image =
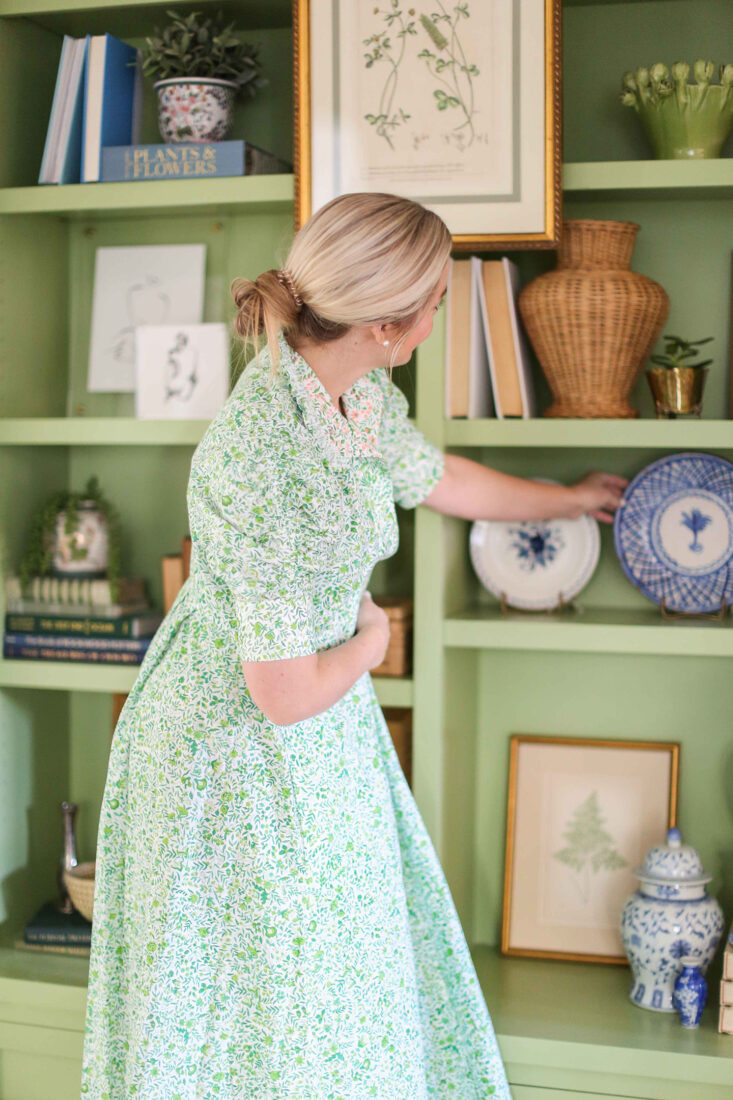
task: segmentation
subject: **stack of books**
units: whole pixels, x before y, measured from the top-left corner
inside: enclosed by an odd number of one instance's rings
[[[507,259],[485,261],[472,255],[465,259],[451,259],[447,291],[445,403],[447,417],[533,417],[536,413],[528,344],[518,314],[519,273],[515,264]]]
[[[99,181],[101,177],[102,147],[139,142],[142,98],[142,71],[140,51],[109,34],[104,34],[75,39],[64,35],[52,106],[39,176],[39,184],[60,184]]]
[[[19,576],[9,576],[5,583],[6,604],[3,654],[5,658],[35,660],[67,660],[83,662],[141,665],[152,639],[164,616],[150,604],[144,578],[121,578],[118,603],[113,602],[108,579],[71,579],[48,576],[34,576],[23,592]]]
[[[69,914],[63,913],[53,901],[47,901],[28,922],[24,929],[22,938],[16,939],[14,946],[20,949],[40,950],[58,953],[86,956],[90,954],[92,923],[75,910]]]
[[[733,1035],[733,924],[727,938],[723,958],[723,971],[720,986],[720,999],[719,1032]]]

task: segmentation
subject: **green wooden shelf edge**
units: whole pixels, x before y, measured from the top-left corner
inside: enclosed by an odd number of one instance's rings
[[[662,620],[658,609],[583,608],[551,615],[541,613],[531,614],[519,612],[503,613],[498,606],[473,606],[446,618],[443,627],[443,642],[446,647],[525,650],[711,657],[733,657],[733,619],[720,622],[693,620]]]
[[[717,1033],[717,1014],[714,982],[711,976],[711,993],[699,1029],[689,1031],[681,1027],[676,1014],[657,1013],[635,1007],[628,998],[631,976],[629,967],[504,957],[493,946],[471,946],[471,953],[511,1082],[518,1085],[567,1088],[627,1096],[640,1096],[671,1100],[679,1096],[718,1100],[731,1095],[733,1084],[733,1039]]]
[[[563,167],[563,189],[566,195],[605,199],[613,194],[628,195],[633,194],[638,197],[703,198],[733,196],[733,158],[690,160],[648,160],[566,163]]]
[[[73,219],[81,219],[94,214],[115,215],[155,213],[161,215],[193,211],[218,213],[235,212],[240,209],[250,212],[287,212],[293,208],[293,174],[283,174],[228,177],[202,180],[191,179],[35,186],[0,189],[0,214],[38,214],[61,215]]]
[[[529,419],[444,419],[444,442],[448,445],[459,446],[547,448],[671,448],[682,450],[733,450],[733,420],[607,419],[559,419],[538,417]]]
[[[147,8],[159,9],[164,6],[159,0],[125,0],[124,4],[120,4],[118,0],[1,0],[0,5],[0,16],[24,16],[28,18],[34,18],[46,15],[61,15],[73,13],[96,12],[112,9],[116,12],[121,8],[135,11]],[[291,0],[238,0],[239,17],[237,26],[256,28],[267,26],[288,26],[291,20]],[[155,17],[160,21],[160,15],[155,10]],[[213,0],[201,0],[205,3],[213,3]]]
[[[44,661],[0,659],[0,688],[37,688],[51,690],[90,691],[95,692],[128,693],[131,689],[141,666],[109,665],[98,665],[84,662],[62,661]],[[373,681],[380,704],[384,706],[411,707],[413,700],[413,683],[412,679],[373,676]]]

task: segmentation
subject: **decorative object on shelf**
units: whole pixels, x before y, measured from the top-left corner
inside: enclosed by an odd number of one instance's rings
[[[53,494],[33,518],[23,555],[18,566],[18,576],[22,589],[30,580],[31,576],[50,573],[58,577],[100,577],[108,580],[113,600],[117,598],[117,582],[121,576],[119,516],[101,489],[95,474],[89,478],[83,491],[62,490]]]
[[[78,863],[76,852],[75,817],[78,810],[78,804],[64,800],[61,804],[63,820],[63,849],[57,874],[57,879],[60,895],[59,911],[66,914],[72,913],[73,908],[72,900],[65,881],[65,873],[74,868]]]
[[[626,953],[632,968],[634,979],[629,995],[632,1002],[640,1007],[662,1012],[675,1012],[673,1000],[675,982],[683,959],[692,955],[704,974],[715,953],[723,932],[724,922],[721,906],[715,898],[707,895],[706,886],[713,876],[705,873],[696,849],[682,843],[680,830],[673,827],[667,831],[665,844],[656,844],[649,849],[641,867],[636,867],[633,873],[642,884],[627,900],[621,915],[621,932]]]
[[[203,318],[204,275],[206,248],[204,244],[101,247],[96,249],[91,334],[89,353],[87,388],[90,392],[134,392],[136,388],[135,329],[138,325],[199,324]]]
[[[96,864],[96,860],[79,864],[64,872],[64,882],[74,907],[85,919],[91,922],[93,918],[93,910]]]
[[[152,84],[158,95],[158,120],[160,132],[165,142],[217,141],[225,138],[231,129],[235,96],[241,92],[250,97],[269,82],[260,75],[259,47],[240,40],[234,32],[234,22],[225,26],[220,11],[215,17],[202,17],[200,12],[184,14],[168,10],[172,22],[162,30],[155,26],[153,37],[146,37],[143,49],[142,71],[145,76],[159,78]]]
[[[372,670],[371,676],[410,676],[412,668],[413,601],[411,597],[397,596],[375,596],[372,601],[382,608],[388,616],[390,627],[390,640],[383,662]]]
[[[427,14],[393,3],[382,8],[346,0],[325,4],[296,0],[293,5],[295,117],[295,229],[304,224],[314,212],[339,194],[375,189],[411,197],[439,213],[452,233],[454,249],[556,247],[561,222],[561,185],[560,0],[524,4],[522,19],[514,22],[513,6],[502,0],[484,0],[479,4],[458,4]]]
[[[613,525],[615,550],[626,576],[647,598],[671,611],[689,614],[714,613],[733,602],[733,464],[719,456],[693,452],[665,456],[641,470],[626,488]]]
[[[709,366],[713,359],[689,362],[697,355],[696,348],[711,341],[714,337],[708,337],[695,341],[687,341],[674,335],[665,335],[664,353],[652,355],[651,360],[656,366],[647,370],[646,374],[654,399],[658,418],[674,418],[678,415],[693,414],[700,419],[702,408],[702,397]]]
[[[135,328],[136,348],[136,375],[135,414],[138,418],[173,419],[212,419],[223,405],[229,393],[230,361],[229,340],[226,325],[222,323],[206,323],[197,325],[142,325]]]
[[[697,60],[694,65],[694,83],[689,82],[690,66],[685,62],[677,62],[669,68],[662,63],[625,72],[622,83],[621,103],[636,110],[656,157],[662,159],[718,158],[733,124],[733,64],[720,64],[719,69],[719,83],[712,83],[716,66],[713,61]]]
[[[619,928],[619,916],[633,880],[631,869],[655,837],[672,823],[676,815],[679,748],[677,743],[553,737],[515,734],[511,736],[502,930],[503,954],[625,964],[626,958]]]
[[[733,1034],[733,925],[731,925],[726,940],[723,954],[722,975],[720,985],[720,1006],[718,1024],[719,1033]]]
[[[471,526],[469,542],[471,563],[483,586],[506,605],[522,610],[550,610],[569,603],[589,582],[597,565],[600,551],[600,538],[597,520],[586,514],[580,518],[525,522],[475,521]],[[538,478],[534,480],[554,484],[559,482]]]
[[[689,1028],[695,1028],[699,1025],[706,1002],[707,996],[707,983],[702,973],[697,956],[684,956],[679,959],[682,968],[675,981],[673,989],[673,1004],[680,1017],[682,1026]]]
[[[553,417],[577,417],[632,418],[640,415],[628,402],[629,393],[660,332],[669,311],[669,299],[665,290],[654,280],[629,269],[638,223],[596,219],[571,219],[564,222],[556,268],[533,279],[520,292],[519,305],[524,324],[552,390],[553,402],[543,415]]]

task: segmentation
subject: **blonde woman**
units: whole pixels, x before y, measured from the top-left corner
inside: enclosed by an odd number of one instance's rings
[[[295,236],[283,268],[233,282],[238,331],[249,347],[264,333],[267,343],[248,363],[193,455],[187,496],[192,544],[190,575],[152,642],[115,729],[99,825],[96,891],[82,1085],[84,1100],[403,1100],[508,1098],[510,1093],[490,1019],[446,880],[397,758],[369,674],[386,655],[389,621],[367,592],[372,567],[398,549],[395,503],[471,518],[526,519],[591,514],[610,520],[625,481],[597,473],[570,487],[527,482],[441,452],[408,422],[406,400],[390,375],[428,335],[446,289],[451,237],[442,219],[415,202],[388,194],[349,194],[325,204]]]

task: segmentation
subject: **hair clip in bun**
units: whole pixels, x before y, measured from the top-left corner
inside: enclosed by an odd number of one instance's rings
[[[277,274],[278,281],[289,291],[294,300],[299,311],[303,304],[302,298],[300,296],[295,290],[291,274],[285,269],[281,269]]]

